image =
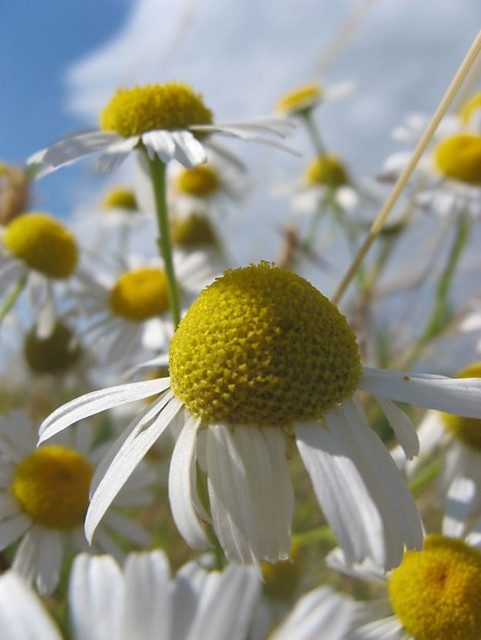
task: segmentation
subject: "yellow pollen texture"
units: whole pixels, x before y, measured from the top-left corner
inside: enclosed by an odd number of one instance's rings
[[[37,525],[49,528],[62,529],[69,529],[82,524],[88,505],[89,488],[93,472],[91,464],[76,451],[62,446],[52,445],[39,448],[21,462],[16,469],[11,489],[14,496],[23,509]]]
[[[288,93],[280,99],[277,105],[277,111],[282,114],[287,115],[294,115],[297,113],[301,113],[310,109],[317,105],[322,100],[322,92],[321,88],[318,84],[312,83],[300,87]]]
[[[481,419],[471,418],[445,413],[440,413],[445,427],[453,436],[468,446],[481,451]],[[456,378],[481,378],[481,362],[475,362],[456,374]]]
[[[42,213],[29,213],[14,219],[7,227],[3,236],[3,241],[12,254],[26,263],[29,267],[55,279],[66,279],[72,274],[77,264],[78,252],[74,236],[59,222],[49,215]]]
[[[481,589],[481,555],[478,550],[470,547],[460,540],[452,539],[439,535],[431,535],[426,538],[424,549],[420,551],[407,551],[401,565],[394,570],[389,581],[389,592],[393,610],[406,631],[417,640],[479,640],[481,636],[481,608],[479,604]]]
[[[182,192],[189,195],[199,197],[204,197],[209,196],[218,191],[220,187],[220,182],[218,173],[213,167],[206,165],[200,165],[191,169],[185,169],[180,172],[177,181],[177,188]]]
[[[177,81],[165,84],[156,84],[128,89],[119,89],[100,115],[100,129],[106,131],[113,131],[124,137],[136,136],[154,130],[171,130],[187,129],[193,125],[201,125],[212,124],[212,112],[204,104],[202,97],[194,92],[189,85]]]
[[[124,273],[116,282],[109,295],[109,307],[113,313],[130,321],[139,322],[161,315],[169,309],[167,279],[164,270],[157,268],[144,268]]]
[[[450,136],[438,144],[434,153],[434,161],[440,173],[449,178],[455,179],[473,185],[481,185],[481,136],[476,134],[464,133]]]
[[[265,263],[228,271],[202,292],[181,322],[172,340],[170,352],[170,372],[173,391],[185,404],[187,409],[206,423],[214,423],[287,426],[296,421],[320,419],[324,412],[354,393],[361,374],[361,366],[356,339],[346,320],[332,303],[300,276]]]
[[[81,348],[75,340],[72,331],[65,325],[60,322],[57,322],[51,335],[45,339],[40,339],[36,334],[35,326],[27,335],[24,345],[24,354],[27,362],[31,370],[36,373],[56,374],[65,372],[77,362],[81,354]]]
[[[324,157],[320,157],[313,160],[308,166],[305,173],[305,179],[308,185],[323,184],[335,188],[348,184],[349,181],[347,173],[340,159],[337,156],[329,155]]]

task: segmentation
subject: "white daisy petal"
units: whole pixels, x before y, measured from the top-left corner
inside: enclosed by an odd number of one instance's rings
[[[126,440],[118,452],[92,496],[90,505],[87,512],[85,523],[85,530],[87,538],[91,542],[95,530],[100,520],[120,490],[152,445],[159,437],[182,406],[180,402],[174,398],[154,420],[151,424],[140,433]]]
[[[65,541],[65,535],[63,532],[48,530],[50,531],[43,531],[41,536],[37,538],[38,542],[37,559],[37,575],[35,581],[38,589],[41,594],[50,594],[58,583],[64,551]]]
[[[192,168],[207,161],[207,156],[203,146],[190,131],[172,131],[172,138],[176,146],[174,158],[186,168]]]
[[[2,640],[62,640],[62,636],[34,593],[14,571],[9,571],[0,577],[0,628],[2,632]]]
[[[191,418],[185,424],[178,438],[172,455],[169,473],[169,499],[174,520],[179,531],[188,544],[193,548],[200,550],[208,548],[210,544],[199,520],[199,514],[206,522],[211,520],[202,507],[196,489],[196,444],[197,434],[200,424],[200,420]]]
[[[69,588],[69,594],[70,614],[76,640],[103,640],[107,638],[114,639],[123,637],[120,613],[123,607],[124,587],[124,580],[118,564],[109,556],[98,557],[81,554],[74,561]]]
[[[481,378],[448,378],[443,376],[406,372],[387,371],[376,369],[364,368],[363,375],[358,387],[377,395],[384,396],[393,400],[404,402],[417,406],[434,409],[468,417],[481,418]]]
[[[175,157],[176,146],[170,131],[157,130],[159,131],[152,131],[142,134],[142,141],[145,146],[150,158],[156,153],[162,161],[166,163]]]
[[[74,423],[100,412],[122,404],[140,400],[164,391],[168,388],[170,380],[167,378],[131,383],[100,390],[89,393],[63,405],[51,414],[39,427],[40,443]]]
[[[43,177],[49,173],[82,157],[100,151],[105,150],[113,143],[122,141],[122,137],[113,132],[94,131],[71,136],[63,139],[55,143],[48,148],[33,155],[28,159],[27,163],[34,166],[38,164],[38,168],[35,173],[36,178]]]
[[[375,398],[380,405],[388,420],[390,425],[403,449],[407,458],[411,459],[419,454],[419,440],[415,428],[407,414],[388,399],[379,396]]]
[[[4,549],[26,532],[31,525],[30,519],[22,513],[19,514],[6,520],[0,521],[0,551]]]
[[[207,638],[211,640],[242,640],[246,637],[260,593],[261,583],[259,571],[252,567],[241,567],[234,565],[229,565],[222,573],[214,572],[208,574],[202,588],[197,614],[189,631],[188,640],[194,640],[198,638]]]
[[[474,482],[467,478],[458,477],[454,480],[449,489],[446,502],[446,507],[442,525],[442,531],[444,535],[458,538],[463,536],[467,525],[468,518],[472,512],[475,496],[476,498],[476,486]]]

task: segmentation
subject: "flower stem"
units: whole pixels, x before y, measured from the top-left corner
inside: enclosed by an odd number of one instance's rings
[[[159,232],[159,237],[157,241],[160,253],[164,261],[165,272],[167,277],[169,303],[175,328],[180,323],[180,308],[177,284],[175,276],[175,272],[172,255],[172,250],[169,225],[168,209],[166,195],[166,164],[156,155],[151,159],[145,151],[145,156],[150,170],[151,180],[155,203]]]
[[[15,285],[10,291],[6,297],[3,307],[0,310],[0,324],[1,324],[15,303],[18,297],[25,286],[27,279],[27,274],[24,274],[18,281]]]

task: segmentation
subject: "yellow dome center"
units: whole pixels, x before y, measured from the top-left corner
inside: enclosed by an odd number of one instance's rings
[[[37,525],[49,528],[62,529],[69,529],[82,524],[89,501],[89,489],[94,467],[76,451],[63,446],[52,445],[39,448],[27,457],[17,466],[11,488],[14,496],[23,509]]]
[[[119,89],[100,115],[100,128],[104,131],[114,131],[125,137],[140,135],[147,132],[157,130],[171,130],[187,129],[193,125],[199,125],[212,124],[212,112],[204,104],[202,97],[194,92],[189,85],[177,82],[150,85],[128,89]]]
[[[172,240],[175,245],[188,248],[200,245],[212,245],[216,246],[218,242],[217,236],[211,223],[207,217],[193,213],[186,217],[174,216],[171,227],[171,232]]]
[[[106,194],[102,203],[102,207],[107,210],[112,209],[124,209],[130,211],[137,211],[138,207],[136,197],[134,191],[126,187],[115,187]]]
[[[438,144],[434,152],[434,161],[440,173],[449,178],[455,179],[470,184],[477,185],[481,185],[481,136],[476,134],[464,133],[450,136]]]
[[[200,165],[190,169],[183,169],[178,175],[176,184],[179,191],[191,196],[195,196],[200,198],[209,196],[218,191],[221,184],[218,173],[214,168],[208,165]]]
[[[389,592],[393,610],[406,632],[418,640],[479,640],[481,636],[481,609],[479,605],[479,599],[481,591],[481,555],[479,551],[470,547],[460,540],[447,538],[440,535],[431,535],[426,538],[424,549],[420,551],[407,551],[400,566],[394,570],[389,581]]]
[[[167,278],[164,270],[157,268],[143,268],[125,273],[119,278],[110,292],[109,301],[109,307],[113,313],[131,321],[140,322],[161,315],[169,309],[168,290]]]
[[[471,418],[445,413],[441,413],[444,425],[451,434],[465,444],[477,450],[481,450],[481,419]],[[456,374],[455,378],[481,378],[481,362],[475,362]]]
[[[329,155],[324,157],[319,157],[313,160],[308,166],[304,175],[306,183],[311,186],[320,184],[329,186],[335,188],[345,185],[349,182],[347,173],[340,159],[337,156]]]
[[[469,125],[472,118],[477,112],[481,111],[481,93],[476,93],[470,100],[464,104],[460,110],[459,114],[462,121],[465,125]]]
[[[57,322],[51,335],[45,339],[40,339],[36,334],[35,327],[30,331],[26,337],[24,345],[24,354],[27,362],[31,370],[36,373],[46,373],[50,374],[63,373],[72,367],[78,360],[81,354],[81,348],[75,340],[72,332],[67,326],[60,322]]]
[[[72,274],[77,264],[78,252],[74,236],[59,222],[47,214],[41,213],[30,213],[15,218],[5,229],[3,239],[6,246],[14,256],[24,261],[29,267],[55,279],[66,279]]]
[[[322,101],[323,93],[321,88],[316,82],[299,87],[283,96],[277,103],[276,110],[279,114],[286,115],[293,115],[300,114],[313,108]]]
[[[324,412],[354,393],[361,373],[361,365],[356,339],[346,320],[332,303],[300,276],[264,263],[228,271],[202,292],[181,322],[172,340],[170,352],[170,372],[173,391],[191,413],[209,423],[215,423],[288,426],[294,421],[321,419]]]

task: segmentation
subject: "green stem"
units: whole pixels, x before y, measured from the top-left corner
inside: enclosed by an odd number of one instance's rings
[[[166,195],[166,164],[160,160],[156,154],[152,160],[145,151],[145,157],[149,166],[154,197],[159,231],[159,237],[157,241],[160,253],[164,261],[165,272],[167,277],[168,295],[170,307],[175,327],[177,327],[180,321],[180,307],[178,291],[172,255],[172,250],[170,234],[168,210]]]
[[[448,301],[448,296],[459,261],[466,244],[469,237],[470,226],[466,216],[462,215],[458,218],[456,232],[446,264],[440,276],[436,289],[434,306],[423,333],[414,348],[407,363],[411,365],[418,359],[424,349],[432,338],[436,337],[446,326],[450,319],[450,311]]]
[[[6,297],[3,307],[0,310],[0,324],[1,324],[15,303],[18,297],[25,286],[27,279],[27,274],[24,274],[18,281],[15,285],[10,291]]]

